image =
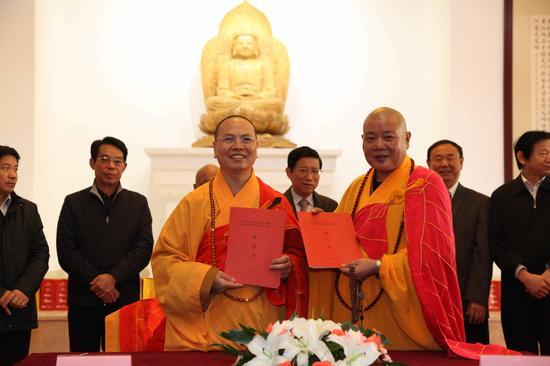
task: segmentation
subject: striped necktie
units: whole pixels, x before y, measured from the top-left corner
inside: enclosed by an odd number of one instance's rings
[[[303,198],[303,199],[298,202],[298,203],[300,207],[300,211],[308,211],[308,210],[310,206],[309,201],[308,203],[307,199]]]

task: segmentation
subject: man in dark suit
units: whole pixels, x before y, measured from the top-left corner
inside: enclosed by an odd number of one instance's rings
[[[335,210],[338,205],[336,201],[328,197],[318,194],[315,190],[319,183],[321,168],[322,170],[322,161],[317,151],[307,146],[302,146],[291,151],[288,155],[286,173],[292,184],[291,186],[284,194],[291,204],[295,212],[300,211],[311,211],[315,206],[326,212],[331,212]]]
[[[490,200],[489,235],[492,253],[495,261],[501,270],[501,295],[502,311],[501,315],[504,337],[508,348],[520,351],[526,351],[537,354],[550,355],[550,166],[550,133],[543,131],[528,131],[519,138],[514,147],[517,166],[522,172],[515,180],[506,183],[494,191]]]
[[[453,220],[456,248],[456,257],[458,276],[462,299],[466,336],[467,342],[489,344],[488,313],[488,301],[492,272],[492,263],[488,242],[487,223],[488,197],[484,195],[461,185],[459,179],[463,164],[463,149],[453,141],[445,140],[439,140],[429,147],[427,154],[427,165],[441,176],[451,196]]]

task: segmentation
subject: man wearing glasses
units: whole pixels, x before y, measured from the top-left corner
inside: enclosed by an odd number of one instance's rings
[[[128,151],[124,143],[112,136],[92,142],[91,151],[90,166],[95,173],[95,179],[92,186],[66,196],[59,218],[57,232],[57,247],[59,264],[69,274],[68,303],[68,321],[70,345],[70,352],[98,352],[101,344],[104,350],[104,317],[123,306],[139,300],[140,282],[139,273],[149,262],[153,245],[152,230],[152,219],[146,198],[140,194],[121,188],[120,179],[127,166],[126,162]]]
[[[288,156],[286,172],[287,176],[292,182],[291,186],[284,194],[291,204],[295,212],[300,211],[311,211],[315,206],[326,212],[331,212],[335,210],[338,205],[337,202],[330,198],[319,194],[315,191],[319,183],[322,161],[317,151],[307,146],[302,146],[291,151]]]

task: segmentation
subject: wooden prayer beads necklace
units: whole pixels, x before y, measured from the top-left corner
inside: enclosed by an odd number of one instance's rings
[[[216,254],[215,231],[215,206],[213,194],[213,178],[209,182],[209,188],[210,210],[210,241],[211,257],[212,265],[218,268],[216,262]],[[229,294],[226,289],[223,293],[223,295],[232,300],[237,302],[248,303],[253,301],[259,298],[264,292],[264,288],[260,288],[259,291],[250,297],[241,297]]]
[[[364,295],[362,291],[362,281],[358,281],[356,277],[355,266],[354,264],[350,269],[350,279],[349,284],[351,305],[345,301],[340,291],[339,286],[341,272],[337,272],[335,280],[335,287],[337,298],[342,305],[351,311],[352,315],[352,323],[355,324],[364,319],[363,313],[368,311],[376,305],[384,293],[382,286],[371,302],[363,308],[361,305]],[[353,220],[364,188],[373,169],[371,167],[363,179],[355,200],[351,215]],[[392,253],[392,254],[396,254],[400,244],[404,228],[404,212],[401,219],[399,230]],[[414,160],[411,159],[411,165],[409,175],[413,172],[415,165]]]

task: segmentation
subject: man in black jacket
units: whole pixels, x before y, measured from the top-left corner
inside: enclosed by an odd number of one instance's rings
[[[57,231],[57,243],[58,259],[61,266],[69,275],[68,292],[68,319],[70,348],[71,352],[98,352],[101,344],[104,350],[104,317],[123,306],[139,300],[140,282],[139,273],[149,262],[153,245],[152,230],[152,219],[146,198],[140,194],[121,188],[120,179],[126,167],[127,149],[123,142],[113,137],[106,137],[92,143],[89,164],[96,174],[93,186],[67,196],[61,210]]]
[[[37,313],[35,295],[48,268],[49,250],[43,231],[42,223],[35,204],[16,195],[14,190],[18,177],[17,171],[20,157],[15,149],[5,146],[0,146],[0,366],[11,365],[28,356],[31,333],[31,329],[37,327]]]
[[[502,311],[501,315],[504,337],[508,348],[520,351],[526,351],[537,354],[550,355],[550,166],[550,133],[542,131],[528,131],[519,138],[514,147],[517,164],[522,173],[515,179],[503,185],[493,192],[490,201],[489,236],[492,253],[495,261],[501,270],[501,297]]]

